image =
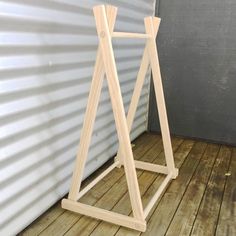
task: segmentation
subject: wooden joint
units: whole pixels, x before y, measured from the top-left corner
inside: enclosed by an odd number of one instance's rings
[[[105,31],[101,31],[99,35],[101,39],[102,38],[105,38],[106,36],[106,35]]]
[[[117,156],[114,157],[114,162],[117,163],[117,166],[115,167],[120,168],[122,167],[122,163],[120,162],[120,158]]]
[[[172,179],[176,179],[179,173],[179,169],[178,168],[174,168],[174,171],[172,173]]]

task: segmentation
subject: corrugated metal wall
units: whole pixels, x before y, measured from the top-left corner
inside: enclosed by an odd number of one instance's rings
[[[14,235],[34,220],[60,198],[68,192],[77,147],[91,80],[98,42],[92,10],[92,6],[102,3],[109,3],[119,7],[116,30],[144,32],[143,16],[152,15],[154,11],[154,0],[113,1],[46,0],[42,1],[22,0],[0,0],[0,6],[0,150],[0,189],[1,193],[0,202],[0,235]],[[106,83],[104,87],[102,94],[91,147],[86,167],[85,178],[115,154],[117,147],[117,138]],[[126,111],[130,100],[142,53],[144,42],[140,40],[117,40],[114,43],[117,65]],[[139,105],[131,135],[132,139],[136,137],[146,129],[149,88],[149,83],[147,79]]]

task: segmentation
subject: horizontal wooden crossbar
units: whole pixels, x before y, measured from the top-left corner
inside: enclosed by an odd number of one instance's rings
[[[79,192],[77,199],[78,200],[85,194],[93,187],[102,179],[116,167],[120,164],[118,162],[114,162],[113,164],[104,171],[98,176],[90,183],[83,189]]]
[[[155,172],[161,174],[166,174],[166,175],[170,173],[167,166],[160,165],[156,164],[149,163],[141,161],[139,161],[135,160],[134,163],[135,163],[135,167],[138,169],[140,169],[148,171]],[[178,170],[176,167],[174,173],[172,173],[172,178],[175,178],[178,174]]]
[[[144,220],[140,220],[136,219],[133,217],[128,216],[113,212],[99,208],[81,203],[66,199],[62,199],[62,208],[91,217],[106,221],[115,224],[120,225],[134,229],[140,231],[145,232],[146,228],[146,223]]]
[[[146,39],[151,38],[151,36],[147,34],[136,33],[122,32],[113,32],[112,35],[113,39],[114,37],[117,38],[137,38]]]
[[[168,171],[167,166],[165,166],[149,163],[141,161],[139,161],[135,160],[134,163],[135,161],[135,166],[137,169],[141,169],[144,170],[158,173],[163,174],[168,174]]]

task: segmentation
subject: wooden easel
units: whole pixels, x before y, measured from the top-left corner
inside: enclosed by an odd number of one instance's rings
[[[83,126],[80,141],[74,172],[73,173],[72,182],[68,198],[62,200],[62,207],[69,210],[116,224],[144,232],[146,229],[146,223],[145,219],[153,206],[172,178],[176,178],[179,170],[175,168],[172,149],[164,97],[160,70],[155,39],[159,28],[160,18],[154,17],[146,17],[144,20],[146,30],[146,34],[119,32],[113,32],[117,12],[117,8],[113,6],[108,6],[100,5],[93,8],[99,40],[99,44],[94,72]],[[145,77],[149,65],[151,66],[161,129],[165,156],[167,165],[163,166],[134,160],[129,136]],[[94,123],[103,81],[105,73],[107,80],[119,142],[119,149],[113,164],[106,170],[88,185],[84,189],[80,190],[83,173],[86,161]],[[106,175],[116,167],[120,167],[122,164],[124,167],[132,208],[133,216],[127,216],[78,202],[78,200]],[[146,44],[129,109],[128,114],[126,119],[117,72],[112,44],[112,37],[141,38],[146,39]],[[151,171],[167,175],[147,206],[143,209],[137,177],[135,168]]]

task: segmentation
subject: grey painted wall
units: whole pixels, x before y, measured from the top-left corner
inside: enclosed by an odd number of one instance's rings
[[[236,144],[236,7],[235,0],[180,0],[176,1],[168,0],[162,0],[157,5],[158,9],[156,14],[162,18],[162,20],[157,43],[159,52],[163,81],[169,119],[171,133],[186,136],[200,138],[225,143]],[[151,87],[149,129],[152,131],[160,131],[159,127],[153,89]]]

